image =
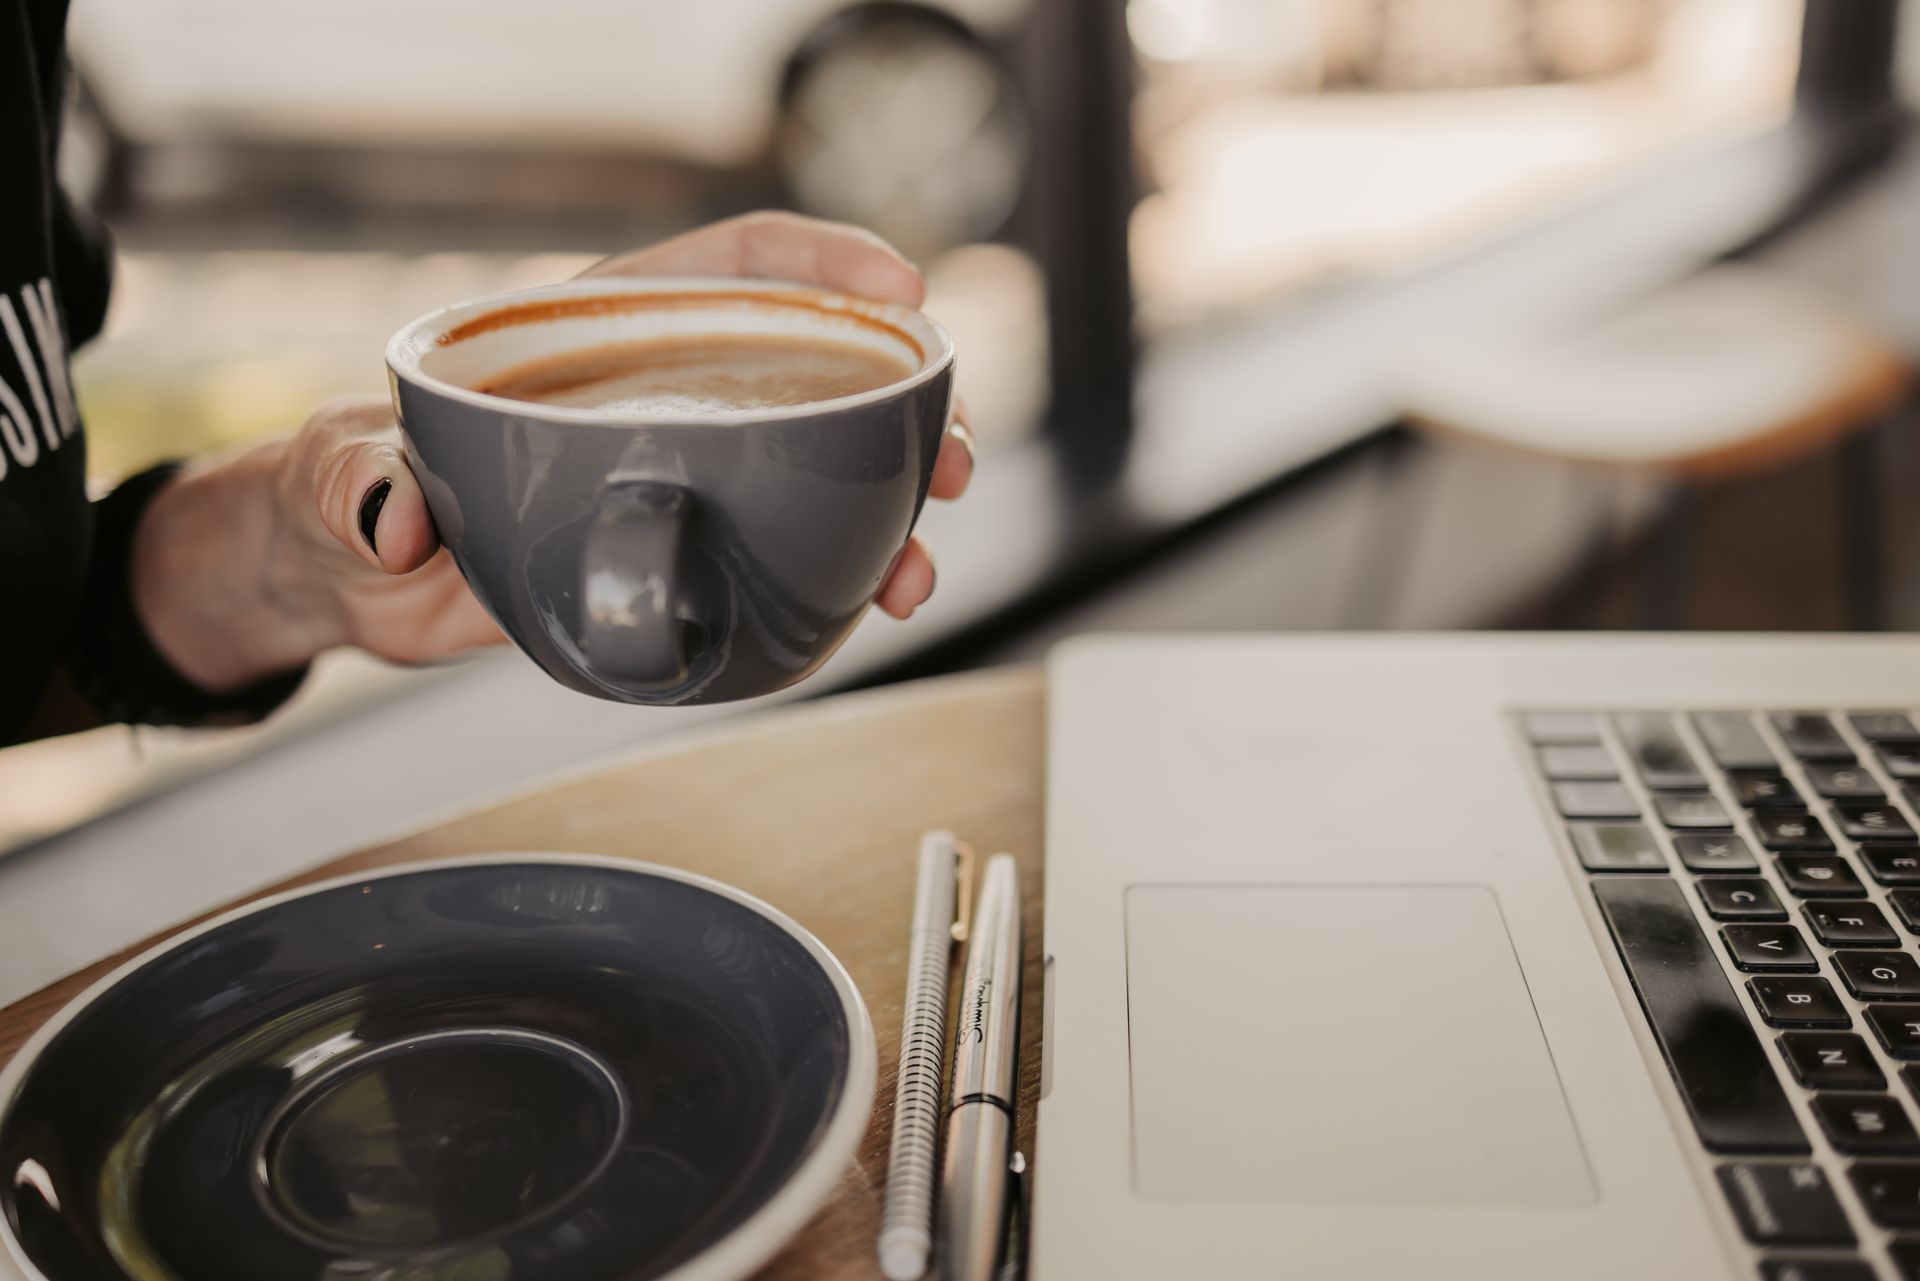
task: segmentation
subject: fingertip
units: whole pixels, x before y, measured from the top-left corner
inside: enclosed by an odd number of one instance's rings
[[[843,273],[838,285],[851,294],[918,310],[926,298],[926,283],[919,270],[882,243],[858,245],[859,257]]]
[[[878,602],[883,611],[898,619],[908,619],[918,606],[929,598],[934,587],[936,574],[931,556],[917,539],[911,541],[901,554],[881,593]]]
[[[807,225],[807,234],[817,238],[821,283],[864,297],[917,309],[924,303],[928,286],[921,271],[884,239],[864,229],[815,222]]]
[[[902,258],[893,257],[890,253],[884,260],[883,274],[890,278],[876,296],[897,302],[906,307],[917,310],[925,303],[927,288],[924,276],[916,266]]]
[[[356,509],[357,552],[373,566],[389,574],[407,574],[423,566],[438,549],[438,541],[422,494],[409,473],[399,475],[381,474],[365,486]]]
[[[381,531],[382,542],[379,549],[380,562],[383,569],[392,574],[404,574],[414,572],[426,564],[440,547],[430,515],[416,489],[411,502],[403,502],[396,507],[391,501]]]
[[[949,427],[938,454],[929,489],[930,496],[939,499],[952,499],[960,497],[969,486],[975,467],[973,439],[965,424],[956,419]]]

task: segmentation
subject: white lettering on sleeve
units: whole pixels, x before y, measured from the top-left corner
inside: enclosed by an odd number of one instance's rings
[[[32,426],[17,395],[4,379],[0,379],[0,413],[0,436],[4,437],[8,449],[20,467],[30,467],[37,461],[39,454],[39,442],[33,433]]]
[[[42,432],[50,449],[57,449],[62,440],[58,424],[54,421],[38,368],[23,331],[11,296],[0,295],[0,324],[5,330],[37,410]]]
[[[71,438],[78,427],[78,418],[70,382],[64,336],[57,317],[49,278],[44,277],[22,290],[22,297],[28,320],[39,346],[58,417],[63,438]]]

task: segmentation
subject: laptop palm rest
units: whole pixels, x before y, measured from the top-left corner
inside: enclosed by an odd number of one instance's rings
[[[1126,894],[1126,941],[1135,1193],[1143,1197],[1179,1201],[1541,1206],[1590,1203],[1596,1194],[1557,1074],[1494,893],[1481,885],[1279,886],[1133,886]]]

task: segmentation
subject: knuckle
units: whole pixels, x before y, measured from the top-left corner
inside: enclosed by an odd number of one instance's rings
[[[309,421],[338,418],[363,418],[380,415],[391,415],[390,402],[384,398],[358,393],[337,395],[322,402],[309,416]]]
[[[340,535],[345,512],[351,507],[351,497],[348,492],[352,470],[352,449],[343,447],[330,450],[321,457],[314,479],[312,494],[316,512],[325,527],[336,535]]]
[[[325,402],[313,411],[302,426],[300,434],[308,440],[320,442],[323,448],[331,450],[349,447],[357,441],[370,437],[382,437],[397,431],[397,422],[390,403],[378,398],[362,396],[341,396]]]
[[[758,210],[740,215],[735,223],[746,234],[754,234],[784,229],[798,224],[795,216],[784,211],[776,210]]]

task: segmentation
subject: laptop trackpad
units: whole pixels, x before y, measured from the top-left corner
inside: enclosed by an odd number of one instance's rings
[[[1592,1202],[1593,1187],[1563,1092],[1494,893],[1485,886],[1242,886],[1133,886],[1125,896],[1135,1189],[1144,1197],[1182,1201],[1546,1205]]]

